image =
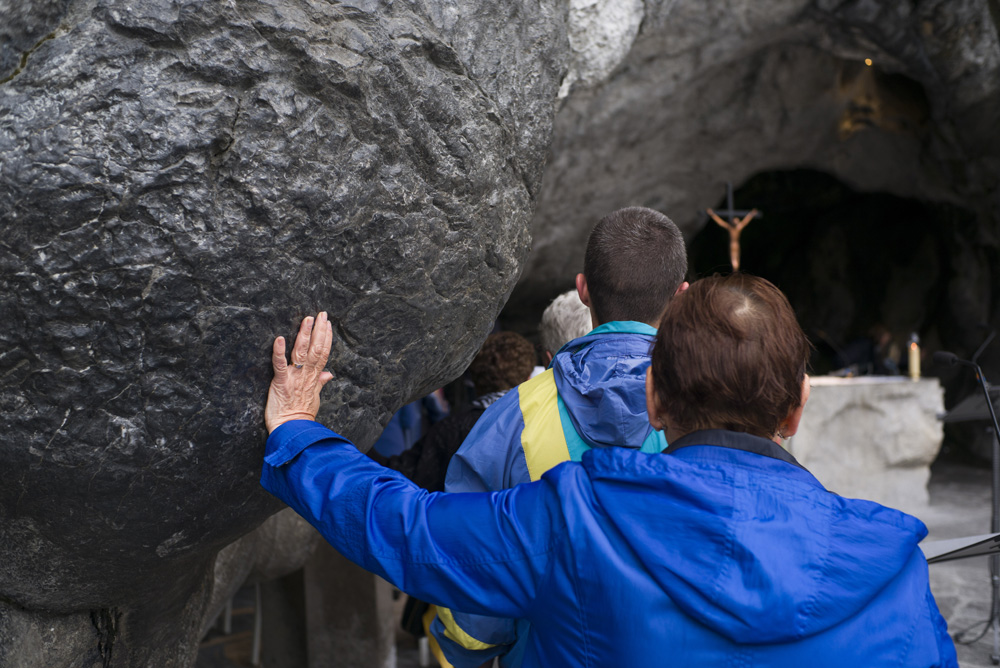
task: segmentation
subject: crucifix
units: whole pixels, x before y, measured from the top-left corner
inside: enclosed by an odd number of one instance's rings
[[[727,209],[717,213],[711,208],[705,210],[709,215],[719,226],[728,231],[730,238],[730,250],[731,264],[734,272],[739,271],[740,257],[740,245],[739,238],[742,231],[754,217],[762,218],[763,214],[756,209],[746,210],[734,210],[733,191],[731,182],[727,182]],[[726,217],[724,220],[719,214]]]

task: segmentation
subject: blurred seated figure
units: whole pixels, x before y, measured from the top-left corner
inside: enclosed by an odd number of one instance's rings
[[[880,375],[900,375],[899,361],[900,349],[893,341],[891,332],[882,324],[876,324],[868,332],[866,336],[855,339],[836,351],[834,364],[837,368],[830,375],[843,376]]]
[[[386,457],[400,454],[408,450],[426,433],[428,425],[433,425],[444,419],[449,413],[448,406],[441,391],[437,390],[421,398],[402,406],[392,417],[373,447],[374,451]]]

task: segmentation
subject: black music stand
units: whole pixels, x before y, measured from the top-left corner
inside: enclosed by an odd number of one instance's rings
[[[983,393],[975,392],[966,397],[950,410],[937,416],[943,423],[956,423],[980,420],[992,421],[995,411],[1000,410],[1000,387],[991,387],[984,378],[978,377],[985,390]],[[991,594],[990,616],[985,622],[983,632],[971,640],[965,642],[964,637],[972,628],[978,627],[979,623],[955,634],[955,641],[964,644],[970,644],[977,641],[991,628],[993,632],[993,651],[991,655],[992,665],[1000,665],[1000,557],[995,552],[990,556]],[[992,446],[992,482],[993,516],[990,529],[995,535],[1000,529],[1000,519],[998,495],[1000,491],[1000,463],[997,456],[997,443]],[[994,432],[992,440],[996,441],[1000,436]],[[986,399],[988,394],[992,406],[988,405]],[[975,357],[982,351],[983,345],[977,353]],[[992,340],[992,334],[985,343]]]
[[[962,400],[949,411],[939,414],[938,419],[945,423],[955,423],[979,420],[990,420],[991,416],[984,397],[981,392],[974,392]],[[988,387],[990,398],[995,410],[1000,411],[1000,387]]]

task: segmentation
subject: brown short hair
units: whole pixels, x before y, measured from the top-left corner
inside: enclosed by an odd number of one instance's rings
[[[687,255],[682,233],[668,217],[656,211],[641,207],[628,207],[611,213],[599,221],[590,235],[585,255],[584,270],[592,305],[600,324],[616,320],[631,320],[649,323],[656,323],[664,308],[683,281],[687,271]]]
[[[784,418],[798,406],[810,345],[784,295],[771,283],[761,278],[738,273],[727,276],[715,276],[698,281],[671,301],[662,318],[652,354],[653,380],[661,408],[673,426],[683,433],[710,428],[726,429],[772,438]]]
[[[524,337],[514,332],[500,332],[488,336],[479,352],[473,360],[469,368],[469,373],[478,394],[482,395],[511,388],[529,379],[537,358],[534,346]]]

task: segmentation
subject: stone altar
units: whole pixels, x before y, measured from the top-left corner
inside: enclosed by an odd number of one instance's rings
[[[904,377],[868,376],[841,378],[821,376],[811,378],[811,396],[806,405],[798,432],[786,442],[786,449],[830,490],[843,496],[868,499],[920,516],[929,504],[927,488],[931,464],[937,455],[943,438],[943,426],[937,416],[943,409],[943,391],[937,378],[922,378],[916,382]]]

